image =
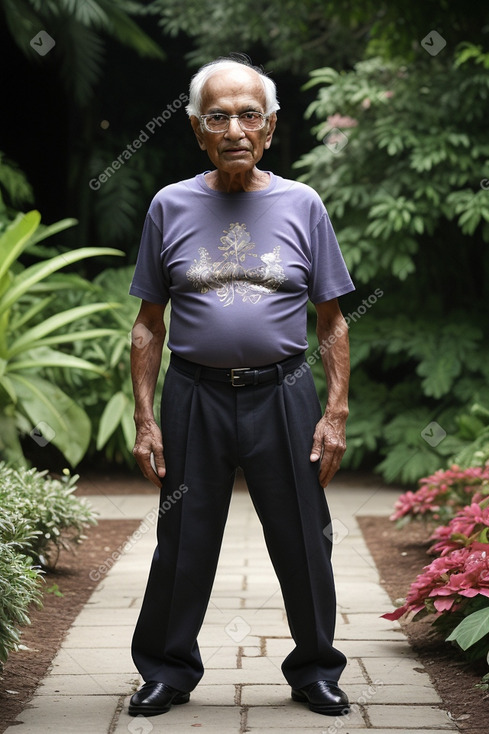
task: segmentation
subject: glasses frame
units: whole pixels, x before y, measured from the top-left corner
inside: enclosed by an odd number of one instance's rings
[[[228,115],[225,113],[212,113],[198,116],[201,122],[201,126],[208,132],[215,134],[220,134],[228,131],[229,129],[231,119],[236,118],[240,127],[243,132],[256,132],[264,128],[268,119],[269,119],[270,115],[266,115],[255,110],[248,110],[238,115]],[[248,112],[253,112],[261,117],[262,123],[260,127],[249,129],[244,128],[241,120],[241,116],[250,113]],[[221,130],[212,130],[207,125],[207,118],[211,117],[216,114],[220,114],[227,119],[227,126]]]

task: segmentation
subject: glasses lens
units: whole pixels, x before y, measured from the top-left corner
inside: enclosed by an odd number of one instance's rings
[[[260,129],[265,125],[265,120],[260,113],[254,112],[247,112],[241,114],[239,118],[240,124],[242,129],[251,131]]]
[[[204,123],[208,129],[214,132],[221,132],[227,130],[229,123],[229,119],[227,115],[221,114],[213,114],[204,117]]]

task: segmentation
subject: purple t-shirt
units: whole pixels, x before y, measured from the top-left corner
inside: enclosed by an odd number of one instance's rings
[[[273,363],[307,349],[307,300],[318,303],[338,297],[354,289],[326,210],[318,194],[310,186],[270,174],[270,184],[266,189],[250,192],[224,193],[209,189],[203,174],[165,187],[152,200],[145,222],[136,266],[130,290],[131,294],[152,303],[164,304],[171,299],[171,313],[168,346],[176,354],[191,361],[209,366],[222,367],[258,366]]]

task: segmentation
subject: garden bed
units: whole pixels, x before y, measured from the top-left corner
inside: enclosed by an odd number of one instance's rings
[[[431,623],[434,617],[428,617],[419,621],[408,623],[400,621],[403,630],[428,673],[447,710],[459,729],[467,734],[487,734],[489,717],[489,693],[475,687],[488,669],[484,661],[469,664],[446,642],[433,634]],[[433,557],[426,554],[428,532],[422,524],[411,523],[400,530],[387,517],[358,517],[358,521],[368,547],[377,566],[382,584],[392,600],[392,608],[384,611],[393,611],[396,600],[405,597],[411,583],[422,569]]]
[[[0,734],[13,724],[34,693],[40,681],[45,675],[68,630],[97,585],[89,579],[89,573],[105,561],[107,555],[120,547],[139,525],[138,520],[100,520],[98,525],[86,531],[86,538],[76,550],[76,554],[62,552],[55,571],[45,574],[45,588],[59,589],[62,597],[53,592],[44,594],[44,604],[42,609],[33,608],[30,612],[31,625],[23,628],[21,644],[27,648],[11,653],[0,675],[0,709],[2,713],[0,724]]]

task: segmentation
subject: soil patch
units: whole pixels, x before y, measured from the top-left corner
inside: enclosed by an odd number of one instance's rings
[[[140,524],[138,520],[100,520],[97,526],[89,528],[85,533],[87,537],[76,549],[74,554],[62,551],[55,571],[45,574],[45,589],[53,588],[52,592],[44,594],[43,609],[32,608],[30,613],[31,625],[22,629],[21,645],[27,648],[11,653],[0,675],[0,734],[8,728],[22,711],[34,693],[39,683],[48,671],[49,667],[67,632],[78,614],[91,595],[97,584],[90,580],[89,573],[104,562],[107,556],[121,546]],[[56,595],[56,589],[62,596]]]
[[[489,717],[489,693],[475,687],[488,669],[484,661],[468,664],[453,647],[434,634],[428,617],[419,621],[406,623],[401,620],[401,624],[408,639],[430,676],[435,688],[442,699],[445,707],[461,732],[468,734],[487,734]],[[392,608],[385,611],[393,611],[397,600],[405,597],[411,583],[433,557],[427,554],[429,531],[420,524],[412,523],[400,530],[386,517],[358,517],[358,521],[369,549],[377,566],[382,584],[393,602]]]

